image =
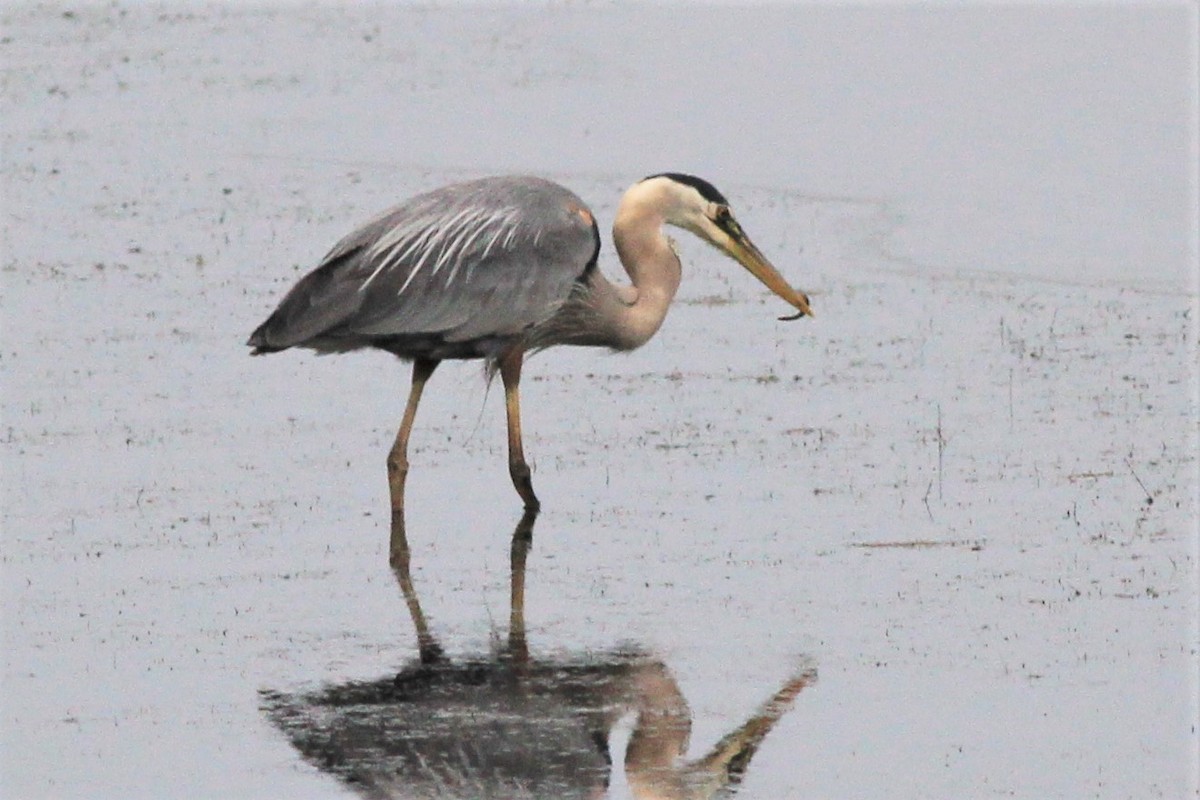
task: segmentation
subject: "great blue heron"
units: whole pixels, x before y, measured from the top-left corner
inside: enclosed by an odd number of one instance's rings
[[[601,239],[593,214],[573,192],[547,180],[526,176],[491,177],[452,185],[413,198],[373,219],[337,243],[317,268],[296,283],[271,316],[248,339],[255,355],[301,346],[325,353],[376,347],[413,362],[412,383],[403,419],[387,461],[393,520],[402,512],[409,436],[424,385],[441,360],[482,358],[501,375],[506,399],[509,469],[513,483],[528,510],[539,508],[522,447],[518,388],[524,354],[558,344],[601,346],[627,352],[645,343],[660,327],[681,280],[681,263],[662,226],[669,224],[688,230],[728,254],[798,311],[791,319],[811,314],[807,296],[791,287],[740,228],[724,195],[705,180],[677,172],[643,178],[626,192],[617,208],[612,238],[632,285],[614,285],[596,268]]]

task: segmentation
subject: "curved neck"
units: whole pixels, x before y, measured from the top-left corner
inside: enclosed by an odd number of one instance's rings
[[[648,341],[661,326],[681,281],[681,264],[662,229],[665,220],[660,212],[634,202],[627,195],[618,209],[613,228],[613,238],[621,262],[631,280],[631,286],[609,286],[612,292],[600,292],[601,314],[609,324],[611,346],[621,350],[633,350]]]

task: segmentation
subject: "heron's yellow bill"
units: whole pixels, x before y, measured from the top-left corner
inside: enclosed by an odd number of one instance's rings
[[[731,255],[770,290],[797,309],[797,314],[779,318],[783,320],[792,320],[807,316],[813,316],[807,295],[793,288],[753,243],[739,230],[736,235],[730,237],[729,251]]]

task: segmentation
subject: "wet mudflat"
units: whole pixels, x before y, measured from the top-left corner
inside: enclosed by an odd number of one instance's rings
[[[685,762],[702,758],[792,686],[740,778],[742,797],[1175,797],[1195,795],[1197,384],[1194,236],[1176,139],[1152,149],[1094,142],[1087,120],[1015,149],[963,120],[988,119],[986,107],[935,118],[885,103],[891,80],[910,79],[943,100],[971,96],[972,61],[921,79],[909,58],[880,82],[850,75],[855,52],[907,53],[894,39],[854,49],[898,20],[834,10],[617,14],[606,10],[223,9],[4,9],[3,514],[4,671],[2,791],[12,797],[343,796],[361,786],[304,749],[298,736],[322,698],[373,686],[415,712],[378,718],[385,731],[477,709],[575,755],[580,789],[634,797],[642,774],[623,765],[655,703],[670,711],[665,741],[691,724]],[[685,283],[661,333],[631,356],[556,349],[529,362],[523,387],[526,445],[543,505],[523,564],[526,666],[512,656],[511,541],[522,515],[505,470],[502,395],[473,364],[443,366],[429,386],[418,421],[407,496],[412,588],[450,668],[422,672],[410,608],[387,560],[386,452],[400,418],[408,371],[385,355],[247,357],[241,343],[296,277],[347,229],[402,197],[464,176],[534,170],[575,188],[607,227],[621,190],[645,173],[693,170],[721,186],[756,242],[814,302],[816,319],[781,324],[784,309],[738,269],[681,235]],[[1139,88],[1140,118],[1111,122],[1132,137],[1174,111],[1171,47],[1144,48],[1110,91],[1123,102]],[[1045,42],[1013,20],[966,18],[900,28],[949,43],[991,32],[965,49],[987,64],[1013,35],[1035,54]],[[1152,16],[1076,24],[1092,45],[1160,31]],[[851,117],[864,106],[885,110],[889,135],[871,143]],[[722,70],[668,71],[682,52],[709,52]],[[948,131],[967,144],[945,145],[939,178],[922,143]],[[1049,92],[1070,96],[1072,72],[1050,69]],[[708,91],[746,93],[737,117]],[[1089,173],[1080,143],[1098,147],[1104,175]],[[394,780],[386,791],[421,796],[426,787]],[[725,40],[762,42],[746,55]],[[602,269],[619,272],[607,241]]]

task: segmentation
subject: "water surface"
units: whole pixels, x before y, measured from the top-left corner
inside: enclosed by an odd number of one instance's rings
[[[630,652],[668,678],[691,712],[690,760],[701,758],[800,673],[819,671],[761,741],[741,783],[743,797],[1177,797],[1196,792],[1197,351],[1194,8],[1167,5],[1087,9],[873,7],[451,9],[432,7],[4,8],[3,484],[3,794],[18,797],[339,797],[353,790],[294,746],[263,698],[305,699],[394,677],[420,658],[418,636],[387,560],[386,453],[399,420],[408,372],[386,355],[246,357],[242,343],[291,283],[348,229],[407,195],[463,176],[532,170],[574,187],[606,227],[625,185],[663,169],[695,172],[719,185],[758,244],[814,301],[815,319],[782,324],[780,302],[706,247],[684,239],[685,285],[661,333],[632,356],[551,350],[526,366],[526,445],[544,507],[528,557],[525,620],[533,663],[610,667]],[[432,380],[418,420],[408,492],[412,582],[449,664],[487,663],[510,632],[510,538],[521,514],[504,467],[502,404],[473,365],[447,366]],[[608,730],[610,797],[634,796],[623,760],[638,727],[636,702]],[[602,268],[619,270],[607,242]]]

